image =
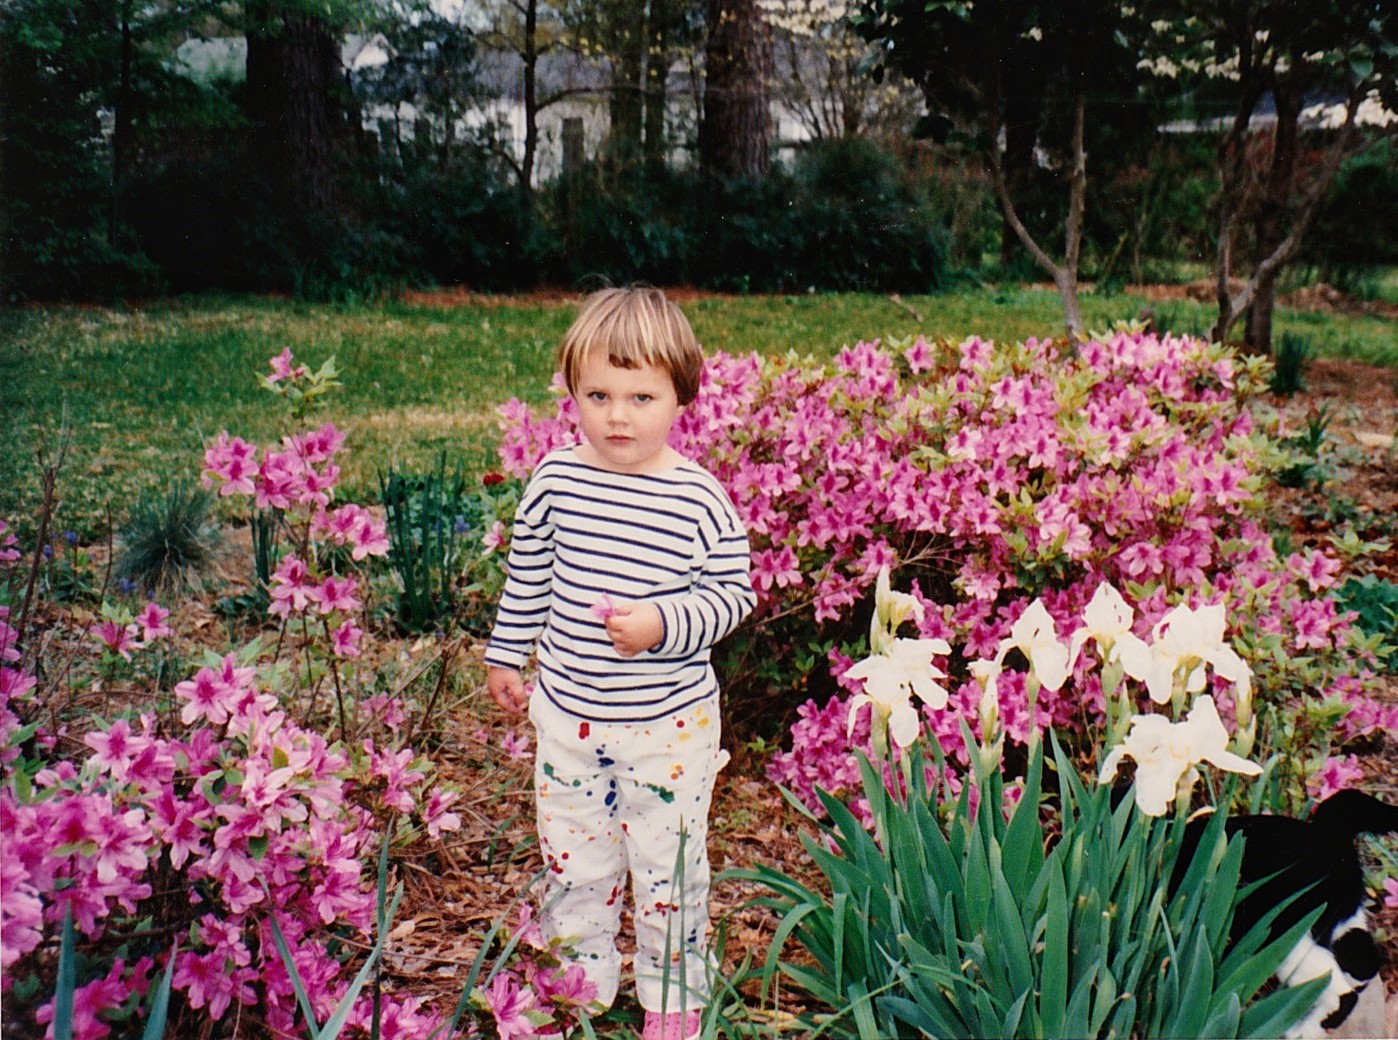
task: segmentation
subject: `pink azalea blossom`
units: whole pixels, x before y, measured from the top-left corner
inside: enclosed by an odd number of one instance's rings
[[[219,495],[224,497],[236,494],[253,495],[255,488],[253,479],[259,469],[256,460],[257,448],[241,438],[228,436],[227,431],[220,431],[213,444],[206,448],[202,480],[205,487],[217,486]]]
[[[459,814],[448,811],[450,806],[460,797],[459,792],[436,788],[423,805],[421,812],[424,825],[431,837],[437,838],[446,832],[460,830],[462,820]]]
[[[376,748],[373,742],[365,740],[362,748],[370,755],[371,771],[374,776],[385,781],[385,789],[381,796],[385,805],[406,812],[412,812],[414,802],[409,788],[420,782],[426,775],[419,769],[412,768],[413,750],[405,748],[395,752]]]
[[[350,538],[352,560],[359,561],[368,556],[384,556],[389,552],[390,544],[386,531],[386,525],[384,521],[366,511],[362,511],[358,522],[352,531]]]
[[[349,612],[358,609],[362,603],[355,595],[357,580],[351,576],[341,578],[332,574],[327,576],[319,586],[311,588],[307,594],[309,599],[317,604],[321,613],[327,614],[337,610]]]
[[[276,571],[272,576],[269,592],[271,603],[268,609],[271,614],[286,618],[290,613],[303,611],[313,600],[318,588],[311,582],[307,564],[292,553],[282,558]]]
[[[0,561],[5,563],[17,561],[21,555],[15,535],[8,531],[8,523],[0,518]]]
[[[21,660],[21,655],[16,647],[18,633],[8,622],[10,611],[9,606],[0,606],[0,661],[14,662]]]
[[[1390,877],[1384,879],[1384,889],[1385,893],[1383,903],[1386,908],[1394,909],[1398,909],[1398,879]]]
[[[784,545],[776,549],[763,549],[752,552],[751,578],[754,589],[760,593],[765,593],[775,588],[788,588],[803,583],[804,579],[800,569],[798,557],[792,547]]]
[[[1356,755],[1350,754],[1342,758],[1334,756],[1328,758],[1320,769],[1309,778],[1307,785],[1308,790],[1315,800],[1322,801],[1338,791],[1353,787],[1363,780],[1364,774]]]
[[[0,843],[0,967],[8,972],[14,963],[38,946],[43,936],[43,902],[39,888],[16,848],[13,837]]]
[[[509,730],[503,735],[500,741],[501,748],[511,759],[520,760],[527,760],[533,758],[533,752],[530,746],[530,741],[528,737]]]
[[[535,989],[544,1000],[563,1007],[585,1007],[598,997],[598,987],[588,979],[584,968],[579,964],[569,964],[550,973],[542,973],[535,981]]]
[[[129,778],[133,761],[151,745],[149,738],[132,733],[129,723],[124,719],[117,719],[106,731],[98,730],[84,736],[84,743],[96,752],[92,757],[92,761],[111,774],[114,779],[123,782]]]
[[[919,336],[911,346],[905,350],[903,355],[911,371],[915,374],[930,370],[935,365],[935,355],[931,347],[923,336]]]
[[[177,683],[174,689],[175,695],[186,702],[181,713],[181,720],[188,726],[203,718],[213,725],[221,725],[226,722],[242,698],[243,691],[224,682],[218,673],[207,667],[200,669],[192,679]]]
[[[305,365],[293,365],[293,355],[290,348],[285,348],[281,353],[270,359],[271,375],[264,377],[268,383],[276,383],[283,380],[295,380],[308,374]]]
[[[94,636],[106,651],[120,656],[127,661],[131,661],[131,650],[140,648],[142,644],[136,639],[137,627],[111,619],[105,619],[93,629]]]
[[[492,552],[502,547],[505,543],[507,534],[503,521],[496,520],[482,538],[482,544],[488,552]]]
[[[183,952],[177,957],[175,973],[172,981],[174,990],[184,992],[190,1007],[198,1009],[207,1007],[209,1017],[216,1020],[222,1017],[232,1002],[236,992],[233,975],[228,970],[228,957],[224,950],[216,949],[207,953]]]
[[[547,944],[543,937],[539,923],[535,917],[531,906],[527,903],[521,903],[518,912],[518,922],[514,930],[512,938],[527,947],[537,950],[542,950],[546,948]]]
[[[485,990],[483,995],[486,1004],[493,1017],[499,1040],[511,1040],[515,1037],[527,1037],[535,1035],[537,1030],[527,1013],[536,1009],[535,995],[507,972],[499,972]]]
[[[124,959],[116,958],[106,976],[75,988],[73,995],[71,1034],[73,1040],[100,1040],[112,1034],[111,1026],[102,1017],[104,1013],[118,1011],[132,993],[144,994],[149,984],[150,958],[144,958],[136,963],[129,973]],[[41,1006],[35,1016],[37,1022],[50,1026],[45,1034],[47,1040],[52,1040],[53,1034],[54,1003],[50,1001]]]
[[[332,652],[337,656],[350,658],[359,657],[361,653],[359,642],[364,632],[350,620],[347,620],[332,632]]]
[[[141,638],[143,642],[149,642],[155,639],[171,636],[174,631],[165,623],[170,615],[170,611],[159,606],[157,602],[151,599],[137,616],[135,621],[141,628]]]

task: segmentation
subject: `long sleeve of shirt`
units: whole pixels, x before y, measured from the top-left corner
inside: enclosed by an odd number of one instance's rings
[[[656,474],[617,474],[580,463],[569,448],[550,454],[537,468],[517,510],[506,584],[486,654],[487,664],[518,668],[537,652],[539,687],[555,705],[581,718],[602,721],[642,721],[663,717],[716,694],[718,687],[708,660],[711,646],[733,630],[756,605],[748,573],[749,553],[746,532],[721,485],[692,462]],[[615,650],[594,607],[605,597],[656,605],[665,629],[660,644],[644,653],[623,659]]]
[[[531,485],[516,511],[507,563],[507,574],[493,631],[486,649],[485,660],[488,665],[521,669],[533,654],[550,612],[554,558],[553,529],[548,516],[548,504],[545,489],[536,483]]]

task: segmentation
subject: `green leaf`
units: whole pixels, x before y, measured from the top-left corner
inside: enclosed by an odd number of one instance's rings
[[[1071,997],[1063,1017],[1061,1030],[1058,1035],[1066,1037],[1086,1037],[1099,1035],[1099,1031],[1090,1025],[1090,1009],[1093,1005],[1101,959],[1101,954],[1088,971],[1075,980]],[[1049,1036],[1047,1028],[1044,1032]]]
[[[76,969],[74,943],[74,929],[71,904],[65,904],[53,1007],[52,1029],[54,1040],[72,1040],[74,997],[76,986]]]
[[[1223,999],[1215,998],[1215,1007],[1205,1022],[1200,1036],[1208,1037],[1235,1037],[1239,1035],[1238,1031],[1241,1015],[1241,1006],[1238,993],[1224,991],[1218,995]]]
[[[172,948],[167,965],[153,999],[142,1035],[142,1040],[162,1040],[165,1032],[175,964],[179,951],[178,940]]]
[[[1002,867],[1006,882],[1014,891],[1027,891],[1033,883],[1035,873],[1044,861],[1043,832],[1039,817],[1039,801],[1041,792],[1043,763],[1042,744],[1038,744],[1031,755],[1023,793],[1012,814],[1006,830],[1002,855]]]
[[[335,1040],[344,1027],[345,1023],[370,975],[375,969],[387,938],[386,932],[381,932],[365,961],[322,1029],[316,1033],[315,1040]],[[400,886],[395,892],[387,913],[387,922],[391,923],[402,896],[402,889]]]
[[[1051,856],[1045,868],[1049,880],[1045,908],[1046,928],[1041,959],[1042,969],[1039,1002],[1039,1010],[1045,1034],[1051,1036],[1064,1035],[1070,964],[1070,951],[1068,945],[1068,904],[1061,864],[1057,856]]]
[[[290,979],[303,1015],[313,1036],[319,1037],[319,1029],[311,1003],[306,993],[303,981],[292,957],[275,912],[270,919],[274,941]]]
[[[1207,936],[1201,931],[1195,931],[1186,942],[1186,954],[1182,961],[1177,961],[1165,970],[1184,974],[1184,981],[1178,999],[1172,1002],[1176,1013],[1163,1031],[1164,1036],[1186,1040],[1211,1035],[1203,1031],[1214,987],[1214,966]]]
[[[1255,1002],[1245,1010],[1239,1024],[1238,1037],[1280,1037],[1308,1013],[1328,984],[1327,978],[1323,977],[1295,986],[1278,989]]]

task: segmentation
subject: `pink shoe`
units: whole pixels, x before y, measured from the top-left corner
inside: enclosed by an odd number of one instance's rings
[[[664,1014],[649,1011],[645,1012],[642,1036],[642,1040],[697,1040],[700,1034],[701,1011],[693,1010],[686,1013],[675,1012]]]

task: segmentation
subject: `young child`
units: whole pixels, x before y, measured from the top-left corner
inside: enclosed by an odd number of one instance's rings
[[[645,1011],[643,1040],[678,1040],[699,1035],[700,1009],[706,1001],[708,912],[707,817],[716,774],[726,758],[720,747],[718,687],[709,660],[711,646],[737,626],[755,605],[746,532],[725,492],[712,476],[667,445],[672,424],[697,394],[704,358],[684,314],[656,288],[607,289],[589,296],[559,348],[559,364],[579,414],[584,443],[550,453],[535,469],[516,514],[506,583],[486,654],[489,693],[502,708],[515,714],[527,708],[537,735],[535,778],[537,826],[550,880],[541,921],[546,938],[570,937],[603,1005],[610,1005],[619,987],[621,959],[615,944],[627,872],[632,885],[636,939],[634,970],[638,1000]],[[526,694],[519,671],[536,651],[538,675],[533,695]]]

